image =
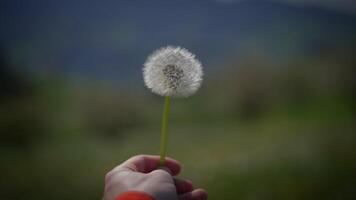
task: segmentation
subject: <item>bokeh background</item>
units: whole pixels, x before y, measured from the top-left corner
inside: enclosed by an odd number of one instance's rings
[[[0,199],[5,200],[47,200],[102,199],[105,172],[134,154],[157,154],[159,150],[159,137],[163,99],[151,93],[145,88],[142,77],[142,68],[147,55],[161,46],[177,45],[190,49],[203,62],[205,74],[202,88],[192,97],[172,101],[168,154],[183,163],[183,176],[209,191],[210,199],[240,200],[271,199],[356,199],[356,97],[355,93],[356,85],[356,4],[354,0],[138,0],[117,1],[65,0],[60,1],[44,0],[1,0],[0,8]]]

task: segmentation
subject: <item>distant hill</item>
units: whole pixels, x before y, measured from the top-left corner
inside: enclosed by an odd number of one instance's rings
[[[356,41],[356,16],[313,7],[296,7],[280,3],[257,0],[225,4],[209,1],[168,1],[164,0],[144,1],[133,0],[129,1],[68,1],[48,1],[42,0],[33,2],[9,1],[5,4],[4,20],[1,24],[0,42],[10,55],[13,63],[17,66],[23,66],[36,73],[42,71],[76,75],[98,79],[139,80],[141,76],[141,67],[147,55],[156,48],[168,44],[179,45],[190,49],[197,54],[209,71],[217,69],[222,63],[238,59],[251,51],[256,51],[273,60],[282,61],[318,51],[318,48],[354,48]]]

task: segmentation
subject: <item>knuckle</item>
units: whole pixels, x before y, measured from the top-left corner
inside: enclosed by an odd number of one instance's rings
[[[105,178],[105,182],[109,182],[115,177],[119,174],[119,170],[113,170],[109,171],[107,174],[106,172]]]
[[[144,157],[144,155],[138,154],[139,155],[135,155],[130,158],[139,159],[145,158]]]
[[[161,169],[157,169],[157,170],[152,171],[152,175],[155,176],[159,177],[164,176],[170,176],[170,173],[166,171]]]
[[[135,155],[130,158],[140,158],[142,156],[140,155]]]
[[[105,182],[107,182],[111,179],[112,175],[112,171],[110,171],[106,173],[105,178]]]
[[[127,162],[140,161],[144,160],[145,158],[145,156],[143,155],[135,155],[131,157],[127,160]]]

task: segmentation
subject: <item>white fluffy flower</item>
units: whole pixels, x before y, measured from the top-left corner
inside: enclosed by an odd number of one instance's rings
[[[194,54],[190,53],[187,49],[176,47],[169,46],[157,50],[150,55],[145,62],[143,71],[145,84],[150,89],[155,93],[163,96],[186,97],[191,95],[196,92],[199,88],[201,84],[203,75],[201,63],[196,59]]]

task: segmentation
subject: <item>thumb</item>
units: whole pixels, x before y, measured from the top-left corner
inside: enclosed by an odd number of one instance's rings
[[[166,172],[170,175],[173,176],[173,172],[167,167],[163,166],[160,166],[160,168],[159,166],[157,170],[161,170]]]

